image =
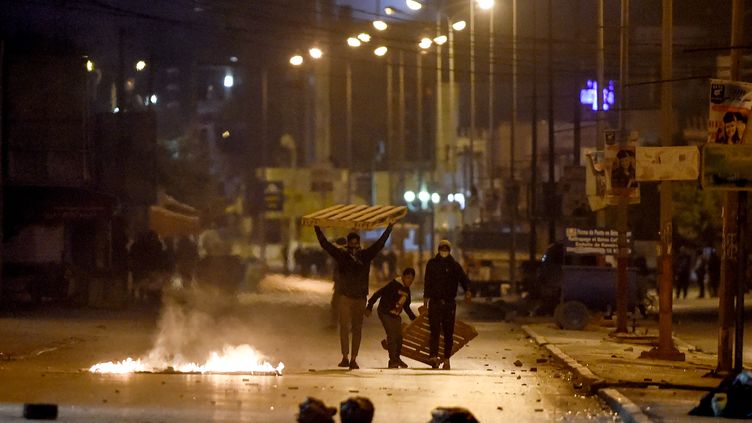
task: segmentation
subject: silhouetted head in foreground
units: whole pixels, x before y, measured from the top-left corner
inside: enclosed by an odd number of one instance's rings
[[[312,397],[307,397],[305,401],[299,404],[299,413],[296,421],[299,423],[334,423],[333,417],[336,413],[336,409],[333,407],[327,407],[323,401]]]
[[[438,407],[432,411],[432,418],[429,423],[478,423],[478,421],[469,410],[461,407]]]
[[[342,423],[371,423],[374,415],[374,407],[372,403],[368,398],[362,397],[351,397],[340,404],[340,417]]]

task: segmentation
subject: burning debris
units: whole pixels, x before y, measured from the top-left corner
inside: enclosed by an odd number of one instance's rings
[[[248,374],[257,375],[281,375],[285,364],[279,363],[275,366],[265,359],[252,345],[236,343],[240,331],[227,312],[232,309],[235,300],[217,292],[194,288],[166,293],[159,319],[153,347],[145,356],[137,359],[129,358],[116,362],[103,362],[91,366],[88,371],[94,373],[128,374],[133,373]]]

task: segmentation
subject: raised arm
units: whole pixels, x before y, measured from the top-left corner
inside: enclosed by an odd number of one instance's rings
[[[322,231],[319,226],[313,226],[319,243],[322,248],[333,257],[336,258],[341,254],[341,250],[326,239],[326,237]]]
[[[393,223],[390,223],[382,234],[379,239],[370,246],[364,250],[366,257],[371,261],[376,255],[384,246],[392,231]]]

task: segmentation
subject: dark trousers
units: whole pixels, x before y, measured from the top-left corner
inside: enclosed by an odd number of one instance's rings
[[[402,318],[389,313],[383,313],[379,312],[378,314],[386,333],[388,351],[389,353],[389,361],[395,363],[399,361],[402,342]]]
[[[453,336],[455,320],[456,304],[455,300],[444,300],[430,298],[428,304],[428,315],[430,330],[430,355],[434,357],[438,356],[440,335],[444,336],[444,352],[443,356],[446,360],[451,356],[453,344]]]
[[[366,306],[366,298],[351,298],[344,295],[339,295],[338,305],[339,307],[339,315],[340,335],[341,351],[343,356],[347,356],[351,352],[351,358],[355,358],[358,355],[361,338],[363,319]],[[352,348],[350,349],[349,336],[351,331],[352,333]]]

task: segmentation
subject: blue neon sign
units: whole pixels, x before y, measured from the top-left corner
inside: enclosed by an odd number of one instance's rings
[[[587,88],[581,89],[580,94],[580,102],[584,105],[590,105],[593,111],[598,111],[598,104],[596,95],[598,87],[597,81],[589,80],[587,82]],[[613,81],[609,81],[608,87],[603,89],[603,110],[608,111],[613,104],[615,100],[614,85]]]

